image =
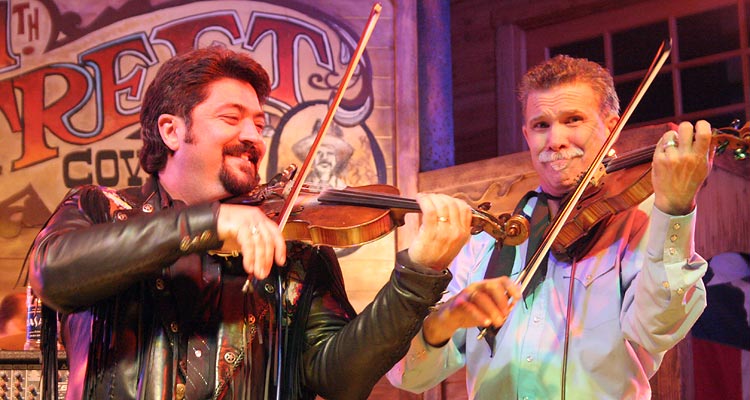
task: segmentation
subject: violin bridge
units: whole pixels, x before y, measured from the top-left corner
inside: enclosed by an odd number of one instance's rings
[[[601,163],[594,173],[589,184],[595,187],[598,186],[602,178],[606,175],[606,171],[605,164]]]

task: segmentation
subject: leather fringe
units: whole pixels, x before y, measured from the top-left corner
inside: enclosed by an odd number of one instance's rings
[[[356,316],[356,312],[346,296],[343,276],[334,251],[328,247],[316,247],[317,259],[315,265],[311,265],[307,268],[303,286],[303,292],[297,304],[295,314],[292,319],[292,326],[287,328],[284,365],[283,392],[283,398],[289,399],[313,400],[317,397],[315,393],[304,389],[302,376],[304,369],[301,363],[303,354],[306,349],[306,342],[305,330],[313,298],[316,291],[322,287],[327,287],[351,320]]]
[[[41,349],[42,379],[43,400],[56,400],[58,397],[58,379],[57,372],[58,368],[57,347],[57,313],[52,309],[46,306],[42,305],[42,319],[40,345]]]

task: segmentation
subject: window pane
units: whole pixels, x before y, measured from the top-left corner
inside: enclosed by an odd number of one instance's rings
[[[713,128],[722,128],[731,127],[732,122],[735,120],[740,120],[740,128],[744,123],[744,113],[741,111],[736,111],[736,112],[712,116],[711,116],[704,119],[709,122]],[[695,122],[694,120],[690,122]]]
[[[702,56],[719,53],[739,48],[739,34],[737,10],[737,6],[729,6],[676,19],[681,60],[687,60]]]
[[[743,102],[742,70],[740,58],[736,57],[722,62],[682,70],[682,85],[683,108],[686,113]]]
[[[671,72],[658,74],[636,108],[633,112],[628,123],[632,123],[645,122],[662,118],[666,118],[674,116],[674,100],[671,80],[672,76]],[[627,107],[635,93],[641,81],[640,79],[635,81],[630,81],[616,84],[616,89],[620,98],[622,112]]]
[[[669,34],[668,25],[666,21],[655,23],[612,34],[613,62],[614,74],[617,75],[640,70],[644,70],[648,68],[662,41],[668,40]]]
[[[593,38],[565,44],[550,48],[550,57],[553,57],[558,54],[564,54],[580,58],[586,58],[601,65],[605,66],[603,36],[598,36]]]

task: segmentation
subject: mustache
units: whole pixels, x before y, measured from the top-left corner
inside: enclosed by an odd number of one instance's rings
[[[247,155],[249,160],[255,164],[259,162],[261,155],[261,151],[255,146],[249,143],[242,142],[237,144],[229,145],[224,146],[223,151],[223,155],[227,156],[240,157]]]
[[[578,147],[572,147],[570,148],[562,149],[558,151],[546,150],[538,154],[538,160],[541,162],[550,162],[560,160],[566,160],[571,159],[577,157],[582,157],[584,153],[582,149]]]

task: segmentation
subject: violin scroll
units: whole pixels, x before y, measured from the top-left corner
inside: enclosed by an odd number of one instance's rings
[[[715,154],[719,155],[731,149],[735,160],[746,160],[748,157],[748,149],[750,141],[750,122],[746,122],[743,127],[739,127],[740,121],[735,119],[729,127],[725,127],[713,129],[713,141],[716,145]]]
[[[503,213],[496,218],[485,211],[489,208],[489,203],[482,203],[477,208],[472,210],[472,225],[471,234],[474,235],[484,231],[505,245],[515,246],[520,244],[528,238],[529,232],[529,221],[522,215],[512,215],[508,213]]]

